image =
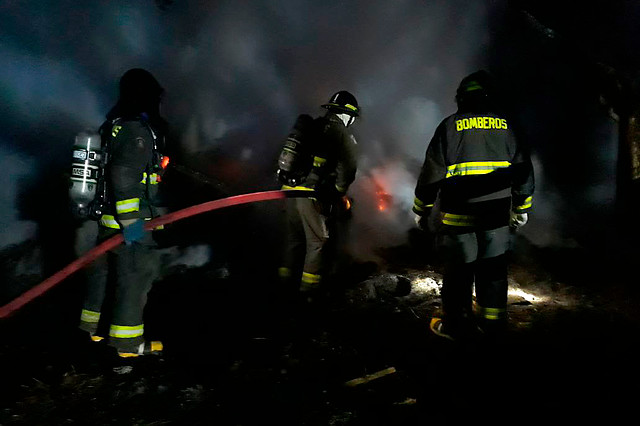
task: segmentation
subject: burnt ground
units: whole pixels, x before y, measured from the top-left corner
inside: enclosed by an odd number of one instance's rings
[[[0,324],[0,425],[91,425],[114,424],[141,425],[393,425],[458,424],[619,424],[634,412],[640,371],[637,343],[640,329],[637,278],[626,273],[633,268],[636,251],[612,253],[578,248],[555,249],[534,247],[520,237],[512,254],[510,274],[509,327],[504,341],[457,344],[433,335],[428,328],[429,318],[440,313],[438,286],[441,280],[439,263],[428,236],[412,231],[404,243],[378,248],[375,259],[361,260],[342,255],[325,295],[311,304],[283,294],[276,281],[278,226],[268,219],[279,211],[253,207],[202,216],[175,227],[166,242],[168,259],[193,244],[208,244],[212,260],[200,266],[174,265],[165,269],[149,295],[145,324],[147,337],[164,341],[164,356],[121,361],[106,345],[91,342],[76,329],[82,292],[82,273],[74,276]],[[23,272],[3,288],[24,289],[43,278]],[[2,260],[4,269],[33,252],[28,245]]]
[[[174,267],[153,287],[147,309],[147,335],[164,340],[165,355],[122,362],[104,345],[90,342],[74,328],[78,310],[78,284],[70,283],[52,292],[2,324],[1,360],[2,376],[2,425],[70,424],[201,425],[372,425],[457,424],[465,419],[480,424],[616,424],[633,411],[639,374],[637,341],[638,337],[637,290],[632,291],[605,265],[572,250],[545,252],[520,242],[522,249],[514,254],[510,274],[512,293],[509,299],[510,326],[505,341],[459,345],[432,335],[428,329],[429,318],[440,313],[437,285],[440,279],[437,262],[425,263],[414,243],[380,250],[380,262],[346,262],[333,278],[329,293],[313,304],[288,298],[276,291],[274,277],[260,270],[261,264],[234,273],[233,265],[212,262],[200,267]],[[350,387],[348,382],[359,377],[371,379]],[[385,371],[382,377],[367,376]],[[553,267],[563,258],[562,268]]]

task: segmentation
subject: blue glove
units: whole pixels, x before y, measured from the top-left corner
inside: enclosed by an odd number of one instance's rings
[[[128,226],[124,227],[123,233],[125,244],[129,245],[135,242],[140,241],[144,237],[146,232],[144,229],[144,220],[136,220]]]

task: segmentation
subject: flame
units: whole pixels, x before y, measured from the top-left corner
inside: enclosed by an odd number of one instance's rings
[[[376,177],[372,177],[372,181],[375,188],[375,192],[377,203],[377,209],[382,212],[388,210],[391,204],[392,196],[386,192],[384,188]]]
[[[376,192],[378,202],[377,205],[379,211],[385,211],[388,209],[391,196],[387,193],[383,191],[380,190]]]

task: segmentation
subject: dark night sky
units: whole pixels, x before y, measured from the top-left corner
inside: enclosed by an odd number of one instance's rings
[[[365,113],[355,127],[362,155],[361,171],[353,193],[366,193],[374,177],[396,198],[397,209],[387,225],[398,236],[411,225],[410,206],[417,171],[429,139],[441,119],[455,110],[454,93],[460,78],[482,67],[502,78],[512,114],[532,148],[537,176],[536,210],[524,232],[535,244],[569,244],[585,232],[586,224],[605,222],[614,198],[617,125],[598,104],[599,89],[592,84],[593,63],[601,60],[628,76],[636,74],[639,6],[629,1],[612,1],[578,11],[553,7],[553,2],[440,0],[434,1],[202,1],[172,1],[161,7],[155,1],[46,1],[32,2],[0,0],[0,167],[3,185],[0,191],[0,247],[30,238],[36,233],[38,216],[24,210],[34,209],[39,187],[67,171],[72,137],[82,129],[98,127],[116,98],[117,79],[130,67],[149,69],[167,90],[162,112],[172,124],[174,137],[171,143],[185,161],[196,152],[219,150],[260,170],[269,168],[280,141],[299,112],[320,113],[319,107],[335,90],[348,89],[356,95]],[[530,16],[519,11],[520,6],[528,8]]]

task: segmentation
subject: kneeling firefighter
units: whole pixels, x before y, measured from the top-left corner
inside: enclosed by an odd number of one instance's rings
[[[92,210],[98,222],[98,243],[118,233],[123,233],[125,243],[108,253],[106,258],[100,258],[89,268],[86,296],[81,314],[80,328],[90,333],[92,340],[99,341],[104,338],[98,334],[103,305],[107,292],[107,282],[115,281],[115,291],[112,311],[105,316],[110,323],[107,343],[116,348],[120,357],[130,357],[162,351],[162,343],[145,341],[144,336],[143,311],[154,279],[158,276],[160,256],[151,232],[143,230],[144,221],[157,216],[157,201],[158,185],[161,181],[163,158],[159,151],[166,131],[166,122],[160,115],[159,108],[163,89],[150,73],[142,69],[131,69],[121,77],[119,85],[119,100],[107,115],[105,123],[99,129],[105,158],[103,176]],[[116,272],[115,280],[107,280],[109,270]]]
[[[452,339],[471,337],[477,330],[477,326],[488,334],[501,334],[505,329],[507,318],[507,254],[511,230],[525,224],[531,207],[534,188],[533,170],[528,152],[514,135],[511,124],[496,108],[493,78],[486,71],[479,71],[463,78],[457,90],[458,111],[441,122],[428,146],[425,161],[416,186],[413,210],[417,215],[418,225],[424,228],[439,194],[439,208],[440,250],[444,258],[445,268],[442,292],[444,318],[433,318],[430,325],[435,334]],[[472,310],[472,297],[474,283],[476,293],[477,319]]]
[[[360,111],[355,97],[347,91],[339,91],[330,98],[328,103],[321,106],[328,110],[325,115],[314,119],[308,115],[300,115],[282,150],[279,161],[278,175],[283,189],[314,190],[313,198],[295,198],[286,200],[286,231],[283,263],[279,270],[279,275],[285,286],[292,287],[308,294],[319,289],[323,278],[328,270],[328,243],[330,238],[335,238],[330,230],[333,217],[349,208],[350,202],[346,195],[348,188],[355,179],[357,169],[356,150],[356,141],[350,129]]]

